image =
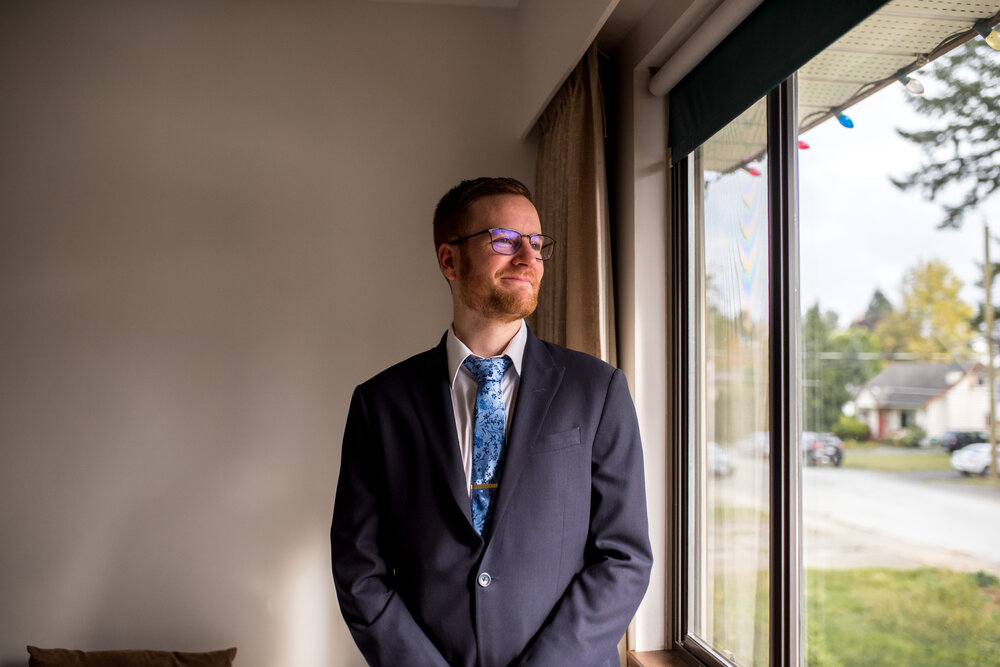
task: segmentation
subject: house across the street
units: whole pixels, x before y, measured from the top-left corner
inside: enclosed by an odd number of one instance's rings
[[[981,363],[963,364],[952,362],[893,362],[863,387],[854,399],[856,418],[868,425],[874,438],[888,437],[909,426],[917,425],[923,428],[931,439],[938,438],[947,430],[983,430],[989,426],[989,395],[986,368]]]

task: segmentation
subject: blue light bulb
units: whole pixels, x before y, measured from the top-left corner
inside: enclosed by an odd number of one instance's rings
[[[844,127],[849,129],[854,127],[854,124],[851,118],[844,114],[838,112],[836,116],[839,123]]]

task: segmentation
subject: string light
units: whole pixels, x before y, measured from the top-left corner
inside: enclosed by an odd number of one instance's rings
[[[925,90],[923,84],[918,80],[905,75],[901,74],[896,77],[899,82],[902,83],[909,92],[915,94],[922,94]]]
[[[981,19],[975,23],[973,27],[980,36],[984,37],[987,44],[992,48],[996,50],[1000,50],[1000,35],[995,28],[991,28],[985,19]]]
[[[807,129],[827,118],[827,114],[834,116],[842,126],[849,129],[854,127],[854,121],[842,111],[843,106],[850,106],[864,97],[889,84],[894,78],[904,85],[911,94],[922,94],[925,90],[923,84],[917,80],[902,73],[907,70],[915,70],[949,51],[959,39],[964,40],[970,37],[970,32],[962,31],[947,36],[926,54],[916,54],[916,59],[909,65],[886,78],[864,84],[848,99],[843,102],[841,107],[818,110],[806,116],[800,125]],[[971,30],[983,37],[991,48],[1000,51],[1000,32],[990,24],[999,15],[995,15],[988,19],[978,19],[973,25]]]
[[[854,127],[853,120],[837,108],[832,110],[836,117],[839,123],[844,127],[849,129]]]
[[[806,150],[810,148],[809,144],[802,140],[798,140],[797,144],[799,149],[804,150]]]
[[[746,166],[742,168],[751,176],[757,177],[761,176],[761,171],[757,167],[753,166]]]

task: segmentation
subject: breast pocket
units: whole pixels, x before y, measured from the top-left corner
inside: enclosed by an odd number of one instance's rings
[[[532,454],[559,450],[581,445],[580,427],[575,427],[572,429],[545,435],[539,437],[532,448]]]

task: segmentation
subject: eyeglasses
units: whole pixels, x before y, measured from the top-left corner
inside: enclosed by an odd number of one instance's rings
[[[504,255],[515,255],[521,247],[522,238],[527,238],[530,247],[533,251],[535,258],[543,261],[551,258],[554,251],[555,240],[548,236],[540,234],[522,234],[515,230],[496,228],[484,230],[452,241],[445,242],[449,245],[454,245],[483,234],[489,234],[492,248],[496,253]]]

